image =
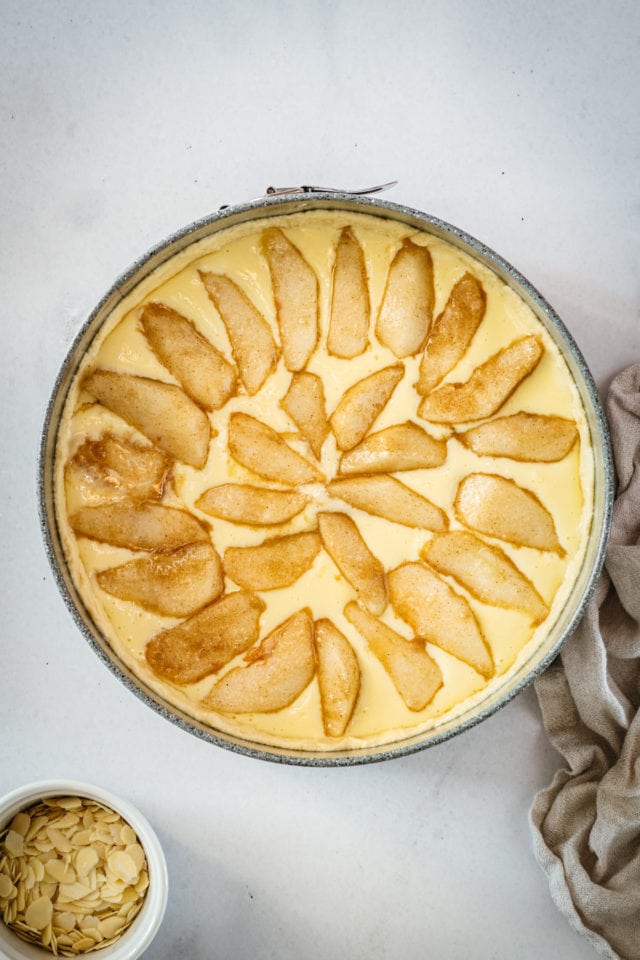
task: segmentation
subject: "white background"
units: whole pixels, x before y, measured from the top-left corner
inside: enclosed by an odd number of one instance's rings
[[[635,2],[316,2],[48,2],[0,0],[1,325],[2,453],[0,460],[3,590],[0,666],[0,794],[33,779],[58,776],[89,779],[137,803],[158,830],[168,858],[172,889],[166,920],[147,957],[159,960],[334,958],[586,960],[595,954],[556,911],[531,850],[526,814],[533,796],[561,761],[546,741],[533,691],[528,691],[486,723],[447,744],[405,759],[356,769],[299,769],[246,759],[198,741],[153,713],[104,668],[76,630],[55,588],[41,545],[35,495],[37,446],[47,397],[71,339],[99,298],[131,261],[170,232],[224,204],[259,196],[269,184],[319,183],[351,188],[397,177],[399,186],[388,198],[431,212],[479,237],[517,266],[550,300],[573,332],[602,388],[619,368],[640,357],[638,314],[639,8]]]

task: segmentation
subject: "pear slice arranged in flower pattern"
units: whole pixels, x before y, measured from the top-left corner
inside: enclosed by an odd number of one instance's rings
[[[186,393],[198,404],[206,410],[212,411],[223,407],[236,390],[237,373],[233,365],[198,332],[192,322],[174,310],[160,303],[150,302],[143,307],[140,319],[142,330],[151,348],[161,362],[177,379]]]
[[[323,618],[315,622],[315,639],[317,659],[317,672],[321,703],[324,730],[327,736],[338,737],[343,735],[354,711],[360,688],[360,670],[357,658],[351,644],[329,619]]]
[[[228,442],[230,454],[236,461],[263,478],[291,486],[322,481],[324,477],[315,466],[292,449],[280,435],[268,425],[246,414],[238,412],[232,414],[229,420]]]
[[[342,574],[355,590],[365,607],[376,615],[380,615],[387,606],[387,590],[384,569],[379,560],[372,554],[351,517],[344,513],[322,512],[318,514],[318,525],[323,545]]]
[[[245,655],[246,666],[233,668],[218,681],[202,702],[205,708],[224,713],[236,714],[279,711],[294,701],[310,683],[315,673],[316,665],[313,641],[313,623],[309,611],[305,609],[296,613],[267,636],[258,647]]]
[[[345,227],[342,231],[337,245],[332,277],[332,294],[330,320],[327,338],[327,350],[329,354],[342,358],[352,358],[361,354],[366,350],[369,338],[370,314],[370,303],[366,267],[362,248],[350,227]]]
[[[473,473],[464,478],[459,485],[454,505],[455,513],[461,523],[479,532],[517,545],[555,552],[560,556],[567,554],[559,542],[554,520],[552,516],[533,491],[523,488],[510,479],[493,474]]]
[[[435,298],[433,264],[428,248],[415,243],[407,237],[395,256],[390,266],[382,302],[378,315],[375,329],[378,340],[399,358],[415,355],[423,346],[430,328]]]
[[[270,270],[285,367],[292,372],[304,369],[317,344],[319,332],[318,319],[318,281],[315,273],[297,248],[279,228],[267,228],[262,235],[262,248]]]
[[[486,679],[494,673],[493,659],[480,626],[467,600],[455,592],[451,586],[423,563],[407,562],[392,570],[388,575],[390,601],[395,613],[409,625],[417,637],[434,644],[453,656],[469,664]]]
[[[256,394],[265,381],[275,369],[278,357],[278,350],[268,323],[236,283],[229,277],[208,272],[201,272],[200,276],[209,297],[216,308],[224,324],[243,385],[249,395]]]
[[[396,364],[378,371],[357,382],[346,390],[330,418],[331,425],[339,449],[348,450],[357,445],[369,430],[386,405],[396,387],[404,375],[404,365]]]
[[[406,639],[377,618],[359,607],[358,603],[350,602],[344,610],[345,617],[367,641],[370,649],[386,670],[398,692],[408,708],[413,711],[423,710],[431,701],[443,683],[442,672],[437,664],[424,649],[424,644]]]
[[[313,531],[304,532],[268,539],[256,546],[238,547],[228,547],[224,555],[224,569],[227,576],[240,586],[252,590],[269,590],[289,586],[301,577],[311,566],[321,547],[321,540],[319,534]]]
[[[408,421],[402,424],[394,425],[371,435],[341,457],[338,474],[344,475],[388,473],[432,468],[440,466],[445,462],[447,446],[446,441],[434,438],[415,423]]]
[[[522,462],[556,462],[563,459],[575,445],[579,435],[575,421],[564,418],[521,411],[512,415],[494,419],[466,431],[457,433],[455,438],[479,456],[486,456],[508,458]]]
[[[418,409],[419,416],[428,421],[440,423],[462,423],[486,418],[494,414],[538,364],[543,354],[543,348],[538,338],[532,335],[518,339],[496,353],[475,369],[468,380],[462,383],[447,383],[425,397]]]
[[[265,608],[264,602],[258,597],[250,593],[241,591],[227,594],[176,626],[163,631],[151,639],[145,648],[145,658],[155,675],[172,683],[182,685],[194,683],[209,675],[217,672],[239,654],[251,647],[258,639],[260,617]]]
[[[119,566],[102,570],[96,574],[97,583],[106,592],[121,599],[133,602],[147,610],[166,616],[185,617],[215,600],[223,591],[224,581],[220,559],[212,544],[203,542],[185,545],[169,552],[157,552],[147,557],[136,559]]]
[[[210,541],[209,531],[197,518],[184,509],[171,507],[156,503],[136,503],[123,500],[80,509],[69,518],[69,523],[76,534],[94,540],[133,550],[172,550],[186,544]]]
[[[197,468],[202,468],[207,460],[211,430],[210,423],[204,411],[191,400],[183,390],[171,384],[149,378],[97,369],[83,380],[83,387],[102,404],[149,438],[152,443],[171,457]]]
[[[475,597],[487,604],[520,611],[529,616],[535,624],[541,623],[549,613],[549,607],[531,582],[501,549],[486,543],[471,533],[456,530],[434,535],[433,539],[423,547],[421,554],[428,564],[441,573],[452,577]]]
[[[361,476],[333,480],[327,486],[328,492],[351,505],[366,512],[406,526],[426,529],[434,531],[442,531],[448,529],[448,518],[443,510],[398,480],[387,475]]]
[[[428,247],[399,231],[378,237],[359,218],[322,221],[322,231],[299,228],[298,215],[239,230],[224,247],[203,247],[184,271],[186,286],[158,284],[151,301],[127,308],[121,335],[91,354],[75,389],[74,432],[63,458],[68,522],[74,534],[103,544],[82,546],[80,556],[100,602],[108,595],[133,604],[142,632],[159,616],[183,621],[154,635],[145,649],[145,661],[158,679],[172,686],[166,698],[214,725],[210,713],[219,713],[221,727],[242,734],[247,724],[268,741],[288,740],[299,706],[279,719],[233,723],[233,715],[272,714],[291,706],[317,675],[319,687],[308,690],[300,731],[315,723],[322,748],[367,730],[378,707],[371,699],[382,670],[367,676],[367,664],[379,660],[409,711],[427,709],[447,676],[441,709],[449,711],[457,684],[491,681],[504,657],[504,638],[491,634],[492,616],[476,602],[519,612],[537,626],[549,615],[553,576],[567,564],[564,547],[574,543],[572,526],[558,513],[559,542],[548,478],[568,476],[579,458],[548,468],[568,455],[580,435],[580,419],[525,411],[499,417],[500,410],[544,355],[543,334],[529,322],[502,323],[499,289],[481,264],[459,267],[435,238]],[[538,463],[530,491],[522,468],[473,469],[474,456]],[[461,382],[452,382],[479,336],[496,351]],[[531,581],[512,559],[521,547],[554,553],[557,557],[520,553],[534,571]],[[103,567],[111,546],[147,554]],[[142,375],[160,362],[180,386]],[[544,389],[556,358],[550,352],[538,380]],[[407,629],[386,623],[388,604]],[[424,729],[430,718],[418,717],[406,730]],[[537,381],[522,394],[535,406]],[[433,320],[436,290],[444,307]],[[130,357],[125,351],[131,329],[136,334]],[[554,410],[553,393],[544,398],[543,410]],[[392,694],[389,717],[403,706]],[[134,363],[146,349],[151,365]],[[210,678],[206,687],[177,691]],[[114,362],[136,373],[108,370]],[[401,475],[414,470],[410,486]],[[504,541],[505,551],[486,540]],[[438,647],[433,660],[425,645]]]
[[[455,284],[443,311],[436,319],[431,327],[420,365],[419,379],[416,385],[417,392],[426,396],[463,357],[484,315],[486,307],[486,295],[479,281],[471,274],[467,272]]]
[[[320,459],[323,444],[329,433],[329,423],[327,418],[325,396],[322,381],[316,374],[304,371],[293,374],[289,388],[282,400],[281,405],[294,422],[303,437],[309,444],[316,458]]]
[[[308,498],[296,491],[271,489],[245,484],[222,484],[205,490],[194,505],[205,513],[232,523],[253,526],[271,526],[285,523],[301,512],[309,502]]]
[[[136,500],[161,500],[169,471],[169,461],[162,452],[151,446],[143,446],[130,440],[121,439],[107,433],[95,440],[85,440],[65,465],[65,482],[68,488],[79,492],[82,501],[87,507],[108,501],[125,499]]]

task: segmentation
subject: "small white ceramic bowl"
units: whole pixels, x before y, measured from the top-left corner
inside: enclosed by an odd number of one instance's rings
[[[25,785],[0,798],[0,831],[4,828],[18,812],[47,797],[64,796],[76,796],[97,801],[119,813],[130,825],[136,833],[145,852],[149,871],[149,887],[141,910],[131,925],[115,943],[106,948],[79,955],[99,958],[99,960],[136,960],[148,947],[158,931],[166,908],[168,893],[168,876],[165,858],[157,836],[145,817],[131,804],[101,787],[86,783],[70,780],[51,780]],[[0,919],[0,956],[9,960],[43,960],[48,953],[43,948],[30,945],[19,938]]]

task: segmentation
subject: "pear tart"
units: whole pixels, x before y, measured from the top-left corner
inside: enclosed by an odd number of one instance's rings
[[[67,401],[57,446],[58,516],[70,570],[91,614],[119,658],[163,699],[218,731],[259,743],[317,750],[389,743],[420,732],[482,700],[544,639],[577,577],[588,532],[593,482],[589,435],[578,392],[557,347],[526,304],[489,269],[444,241],[395,221],[357,213],[315,210],[229,227],[172,258],[139,284],[109,317],[85,357]]]

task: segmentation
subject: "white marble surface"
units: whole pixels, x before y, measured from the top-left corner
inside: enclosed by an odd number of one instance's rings
[[[351,188],[396,177],[401,183],[389,198],[435,213],[486,241],[512,262],[551,300],[574,334],[601,386],[640,353],[638,314],[638,8],[636,3],[450,0],[447,4],[360,2],[74,2],[3,0],[0,47],[2,364],[3,455],[0,465],[4,595],[0,671],[0,793],[33,779],[56,776],[85,778],[125,794],[150,817],[165,844],[173,887],[167,917],[148,960],[276,958],[465,958],[587,960],[595,954],[556,911],[532,854],[526,815],[534,792],[546,783],[560,760],[545,740],[534,695],[530,690],[483,725],[448,744],[399,761],[354,769],[316,770],[265,764],[221,751],[180,731],[144,706],[102,666],[73,625],[57,593],[41,546],[34,483],[40,426],[53,379],[77,328],[114,278],[139,254],[178,227],[225,204],[261,194],[267,185],[318,182]]]

